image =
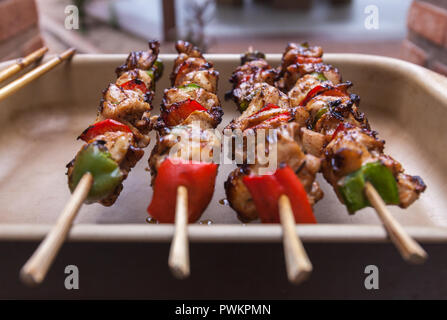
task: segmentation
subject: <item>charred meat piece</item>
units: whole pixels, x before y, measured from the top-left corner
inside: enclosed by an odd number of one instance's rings
[[[337,84],[341,82],[341,77],[338,70],[335,67],[328,65],[322,63],[322,58],[323,51],[321,47],[311,47],[306,43],[299,45],[289,43],[283,55],[281,65],[279,69],[277,80],[275,84],[278,88],[285,92],[287,92],[294,87],[297,80],[307,74],[316,74],[329,80],[334,84]]]
[[[136,69],[149,70],[154,64],[158,56],[160,44],[158,40],[153,40],[148,43],[149,47],[149,51],[139,51],[131,52],[127,58],[125,63],[116,69],[116,73],[119,78],[124,72]]]
[[[245,111],[253,96],[256,92],[260,92],[258,86],[273,85],[277,74],[276,70],[271,67],[265,60],[265,55],[258,52],[249,52],[241,57],[241,65],[233,73],[230,81],[233,85],[232,91],[226,94],[226,98],[232,98],[235,102],[241,112]]]
[[[413,177],[405,174],[401,164],[389,156],[383,153],[384,147],[384,141],[376,138],[375,134],[370,131],[356,127],[353,127],[338,133],[325,149],[322,170],[325,179],[334,186],[336,190],[338,184],[341,179],[349,174],[358,170],[367,163],[380,162],[391,171],[396,180],[399,193],[399,206],[406,208],[419,197],[420,193],[424,191],[426,187],[422,180],[418,177]]]
[[[199,79],[204,79],[205,84],[197,83],[200,86],[207,87],[215,90],[209,90],[215,93],[218,76],[218,72],[213,69],[212,63],[206,60],[198,48],[187,42],[183,41],[178,41],[176,44],[176,48],[179,54],[174,63],[174,68],[170,77],[172,86],[178,87],[187,83],[195,83],[190,80],[194,78]],[[204,73],[203,71],[210,71]]]
[[[174,87],[165,90],[161,111],[168,117],[171,112],[176,112],[177,109],[183,107],[186,101],[195,101],[205,109],[196,109],[201,113],[207,113],[207,114],[212,122],[212,126],[215,127],[221,122],[222,115],[223,115],[219,100],[216,94],[199,87],[188,87],[187,89],[179,87]]]
[[[146,93],[142,94],[139,89],[138,90],[127,90],[115,84],[110,84],[108,88],[105,90],[99,111],[96,121],[100,121],[106,119],[113,119],[121,122],[129,126],[137,139],[140,146],[145,148],[149,143],[149,133],[151,129],[150,118],[151,105],[147,102],[145,97]]]

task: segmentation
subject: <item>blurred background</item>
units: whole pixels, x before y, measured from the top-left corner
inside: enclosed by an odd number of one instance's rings
[[[0,0],[0,61],[22,56],[45,44],[50,48],[50,53],[60,52],[67,47],[73,46],[83,53],[127,53],[132,50],[144,50],[148,39],[159,39],[163,42],[162,53],[174,52],[173,43],[177,38],[191,41],[209,53],[242,53],[250,46],[268,53],[281,53],[287,42],[300,42],[305,41],[323,46],[325,52],[366,53],[401,58],[424,66],[447,75],[447,0],[202,0]]]

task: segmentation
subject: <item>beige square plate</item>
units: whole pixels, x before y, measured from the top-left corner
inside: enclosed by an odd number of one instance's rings
[[[0,240],[40,240],[54,222],[70,195],[66,182],[65,167],[82,145],[75,138],[94,120],[101,93],[108,83],[114,80],[114,69],[125,60],[126,55],[78,55],[70,62],[57,68],[7,99],[0,103]],[[373,128],[379,131],[380,137],[386,140],[386,151],[402,163],[408,173],[422,176],[428,187],[418,202],[406,210],[390,206],[393,214],[415,238],[423,242],[447,242],[447,236],[447,176],[447,127],[444,123],[447,119],[447,79],[423,68],[396,59],[354,54],[326,54],[325,61],[338,67],[344,79],[354,82],[353,91],[361,96],[360,108],[366,113]],[[145,155],[124,183],[124,189],[115,205],[109,208],[96,204],[83,206],[77,218],[69,238],[75,241],[167,241],[172,238],[173,225],[155,225],[146,223],[146,208],[151,198],[150,173],[145,170],[153,142],[146,150]],[[332,188],[319,176],[326,197],[315,206],[318,225],[301,225],[297,227],[303,240],[317,242],[323,241],[360,242],[386,241],[386,235],[373,209],[363,209],[351,217],[336,198]],[[232,210],[218,202],[225,197],[223,183],[234,165],[221,165],[219,172],[214,198],[201,219],[212,219],[213,225],[189,225],[191,241],[215,242],[220,241],[280,241],[281,231],[279,225],[241,224]],[[238,115],[234,103],[223,99],[224,93],[231,87],[227,79],[239,62],[239,55],[216,54],[208,56],[220,73],[219,93],[225,114],[221,127]],[[163,89],[169,86],[168,78],[175,55],[162,55],[166,71],[158,85],[153,114],[158,114]],[[273,66],[279,63],[281,55],[267,55]],[[12,62],[4,62],[1,69]]]

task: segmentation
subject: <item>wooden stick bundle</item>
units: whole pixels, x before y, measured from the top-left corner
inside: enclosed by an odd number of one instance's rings
[[[39,66],[12,82],[0,89],[0,100],[2,100],[16,92],[20,89],[46,73],[51,70],[62,62],[72,57],[76,52],[74,48],[70,48],[59,55],[55,57],[43,64]]]
[[[0,82],[1,82],[7,79],[26,67],[32,63],[37,61],[41,59],[46,52],[48,51],[48,47],[43,47],[33,52],[27,56],[26,57],[17,59],[15,63],[1,71],[0,72]]]

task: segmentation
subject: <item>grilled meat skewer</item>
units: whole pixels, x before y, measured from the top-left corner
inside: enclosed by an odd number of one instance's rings
[[[116,69],[118,78],[115,83],[109,85],[103,93],[95,123],[88,127],[78,138],[86,142],[76,156],[67,166],[68,183],[71,191],[75,189],[82,176],[87,172],[92,173],[94,181],[86,201],[88,203],[99,202],[106,206],[110,206],[115,202],[123,187],[122,183],[130,171],[142,157],[144,153],[143,148],[150,143],[149,134],[151,127],[150,118],[151,104],[155,88],[155,81],[160,78],[163,65],[157,58],[159,51],[159,41],[149,41],[149,51],[131,52],[125,63]]]
[[[301,134],[305,142],[305,150],[314,155],[323,158],[322,171],[325,178],[334,188],[338,196],[351,213],[370,204],[363,194],[363,186],[366,180],[371,181],[386,203],[398,205],[404,209],[412,204],[426,188],[425,184],[420,177],[405,174],[401,164],[388,155],[384,153],[384,140],[379,139],[376,131],[372,130],[365,115],[359,110],[358,105],[360,100],[358,96],[347,91],[353,85],[349,82],[342,83],[340,74],[337,69],[322,62],[322,49],[318,47],[310,47],[306,44],[302,45],[289,44],[284,52],[276,86],[288,94],[291,106],[308,112],[309,116],[306,123],[306,128],[301,128]]]
[[[300,212],[294,205],[295,219],[300,222],[315,222],[310,206],[322,198],[323,194],[315,179],[315,175],[320,169],[320,159],[312,155],[303,153],[302,143],[299,133],[300,124],[302,125],[307,118],[307,113],[303,109],[291,108],[288,97],[278,89],[273,86],[276,75],[276,71],[269,66],[261,52],[250,52],[241,57],[241,65],[235,71],[230,80],[233,84],[233,89],[226,97],[233,98],[243,114],[238,118],[233,120],[226,128],[233,130],[241,130],[246,138],[251,135],[258,135],[260,129],[274,129],[277,135],[275,142],[266,137],[265,146],[268,151],[271,143],[277,144],[276,157],[280,172],[286,167],[291,171],[290,178],[303,185],[304,202],[309,202],[310,213],[306,216],[300,216],[304,211]],[[260,217],[263,222],[278,222],[278,215],[277,200],[272,202],[273,211],[268,212],[257,206],[249,186],[251,177],[256,177],[262,175],[268,165],[263,163],[257,156],[253,164],[247,164],[247,156],[244,152],[244,163],[232,172],[225,183],[225,187],[227,198],[231,206],[237,213],[240,220],[245,221],[250,221]],[[294,195],[288,198],[298,198]]]
[[[177,190],[178,186],[185,186],[188,191],[188,218],[190,223],[198,220],[212,198],[217,170],[217,166],[213,161],[213,150],[220,147],[220,139],[215,134],[213,130],[221,121],[223,112],[216,94],[218,77],[218,73],[213,67],[212,63],[206,60],[198,49],[188,42],[178,41],[175,46],[179,54],[175,61],[173,71],[171,75],[172,87],[164,91],[164,96],[161,108],[161,115],[156,119],[154,127],[157,131],[157,143],[152,152],[149,162],[149,166],[151,170],[154,193],[151,203],[148,208],[148,213],[159,222],[168,223],[174,222]]]

